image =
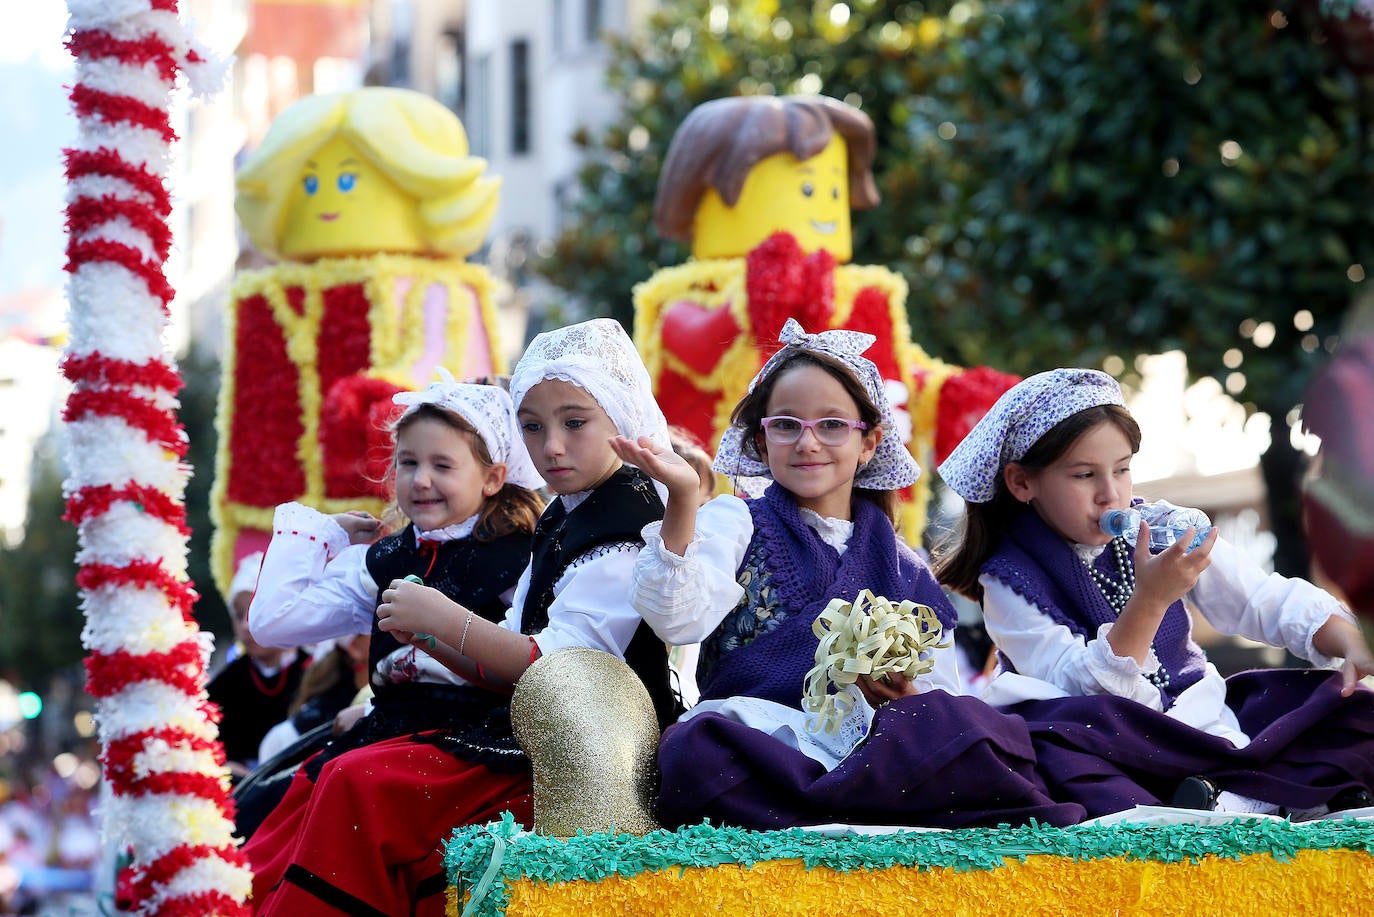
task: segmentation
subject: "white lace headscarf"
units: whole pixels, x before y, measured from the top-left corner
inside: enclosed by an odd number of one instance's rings
[[[951,488],[968,502],[983,503],[993,500],[1004,467],[1010,462],[1019,461],[1044,434],[1068,417],[1092,407],[1111,404],[1125,405],[1119,385],[1112,376],[1097,370],[1063,368],[1035,374],[1025,379],[1003,394],[938,468],[940,475]]]
[[[877,340],[872,334],[838,329],[808,335],[796,320],[789,318],[778,337],[784,346],[769,359],[750,383],[748,391],[752,392],[798,352],[822,353],[840,362],[854,374],[878,411],[884,434],[871,460],[860,468],[854,479],[854,486],[874,490],[894,490],[908,486],[918,479],[921,469],[897,433],[892,409],[880,374],[875,365],[862,355]],[[748,493],[762,492],[757,479],[772,480],[767,462],[753,457],[744,450],[746,439],[759,432],[736,423],[731,425],[724,434],[713,465],[715,471],[736,478],[741,489]]]
[[[423,391],[399,392],[393,396],[393,403],[407,407],[401,420],[423,405],[431,405],[458,415],[472,427],[485,445],[493,462],[507,466],[506,482],[535,491],[545,485],[535,468],[524,445],[511,396],[500,386],[457,382],[446,368],[436,367],[441,381],[433,382]]]
[[[645,435],[662,448],[670,448],[667,422],[654,397],[649,374],[631,340],[619,323],[611,319],[600,318],[541,333],[534,338],[514,369],[511,381],[511,396],[517,408],[532,387],[546,380],[564,381],[586,391],[606,413],[618,432],[633,441]]]

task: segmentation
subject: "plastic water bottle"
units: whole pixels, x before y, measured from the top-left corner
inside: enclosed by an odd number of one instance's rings
[[[1149,548],[1153,551],[1160,551],[1169,548],[1181,538],[1190,527],[1196,530],[1187,550],[1191,551],[1203,542],[1211,528],[1211,521],[1204,512],[1193,508],[1179,507],[1164,500],[1151,503],[1144,503],[1126,510],[1108,510],[1103,513],[1099,523],[1102,531],[1112,537],[1121,536],[1134,548],[1136,542],[1139,525],[1142,519],[1148,523],[1150,536]]]

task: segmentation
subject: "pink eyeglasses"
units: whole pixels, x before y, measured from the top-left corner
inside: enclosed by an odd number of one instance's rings
[[[768,441],[776,445],[791,445],[797,443],[805,430],[809,429],[821,444],[829,446],[841,446],[848,441],[853,430],[865,431],[870,427],[864,422],[835,417],[827,417],[808,421],[785,414],[761,418],[761,425]]]

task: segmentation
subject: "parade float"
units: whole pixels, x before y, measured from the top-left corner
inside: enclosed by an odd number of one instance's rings
[[[881,372],[900,427],[897,431],[921,467],[933,470],[1016,377],[984,367],[963,369],[927,354],[915,340],[907,318],[908,281],[884,266],[852,264],[851,210],[876,207],[880,197],[871,171],[876,141],[873,123],[861,110],[826,96],[736,97],[710,101],[694,109],[673,136],[658,183],[654,224],[663,237],[691,242],[692,258],[684,264],[663,268],[635,288],[635,339],[654,380],[656,395],[670,423],[686,428],[713,450],[728,425],[730,412],[759,368],[779,346],[778,333],[788,318],[796,318],[809,333],[840,327],[874,334],[878,341],[866,354]],[[902,529],[909,542],[920,545],[932,483],[928,474],[902,493]]]
[[[275,506],[295,500],[327,513],[361,509],[380,515],[389,446],[385,426],[394,392],[423,388],[441,365],[463,379],[506,373],[493,299],[496,281],[484,266],[463,260],[482,245],[498,203],[500,180],[484,175],[486,161],[470,155],[465,131],[452,110],[411,89],[371,88],[305,97],[286,109],[236,175],[236,211],[255,248],[278,263],[236,276],[226,317],[226,344],[218,419],[219,438],[212,503],[215,525],[212,565],[217,583],[226,587],[238,559],[266,547]]]
[[[78,527],[89,691],[95,696],[108,803],[101,809],[105,834],[132,851],[121,904],[139,915],[247,914],[248,868],[231,837],[223,754],[205,694],[204,649],[190,610],[196,594],[186,577],[185,436],[175,417],[181,378],[162,341],[172,291],[162,270],[171,240],[165,179],[172,130],[167,103],[181,73],[203,71],[207,61],[183,33],[175,0],[70,1],[79,136],[67,154],[71,331],[62,369],[74,386],[64,412],[69,438],[68,516]],[[457,828],[445,848],[452,914],[875,913],[917,907],[939,913],[1349,914],[1374,902],[1374,830],[1367,821],[1194,817],[1194,823],[1151,824],[1142,812],[1115,822],[1058,829],[1037,826],[937,831],[877,826],[833,826],[762,833],[704,824],[668,831],[641,817],[652,782],[653,740],[619,712],[573,743],[529,735],[537,791],[534,830],[506,821]],[[425,107],[386,90],[388,102],[375,108],[355,96],[308,99],[295,129],[273,137],[240,176],[240,212],[259,246],[283,263],[239,278],[231,307],[217,477],[217,577],[265,534],[272,504],[287,499],[352,509],[378,498],[367,458],[379,412],[395,388],[412,387],[439,364],[465,376],[501,370],[486,272],[460,259],[480,241],[497,189],[446,117],[405,115]],[[705,419],[674,411],[710,441],[790,309],[816,329],[848,324],[881,334],[880,366],[907,394],[913,452],[930,468],[944,428],[952,444],[1007,381],[984,373],[956,400],[950,381],[972,374],[931,359],[915,346],[904,316],[902,278],[880,268],[849,268],[847,246],[827,247],[766,227],[650,280],[639,294],[640,339],[669,405],[706,404]],[[871,156],[828,140],[778,167],[780,180],[817,156],[847,178],[822,185],[841,201]],[[346,195],[380,176],[382,193],[361,209],[371,233],[384,224],[397,247],[361,246],[328,194]],[[577,665],[594,696],[620,699],[615,670]],[[563,680],[557,652],[529,670]],[[415,139],[402,153],[373,148],[378,137]],[[345,154],[369,170],[339,167]]]
[[[445,847],[453,916],[638,914],[827,915],[925,911],[942,914],[1272,914],[1277,910],[1330,915],[1350,913],[1351,901],[1374,902],[1374,825],[1366,818],[1293,823],[1281,818],[1142,808],[1068,829],[1038,825],[948,830],[862,824],[762,832],[702,823],[673,830],[653,824],[651,802],[653,743],[643,736],[644,710],[597,715],[597,698],[623,705],[633,684],[613,663],[566,659],[563,651],[537,661],[517,687],[511,717],[534,766],[534,831],[512,821],[458,828]],[[914,340],[905,313],[906,281],[884,267],[851,265],[850,208],[874,206],[872,125],[853,107],[823,97],[725,98],[697,107],[674,136],[660,180],[654,222],[664,236],[691,241],[693,260],[658,272],[635,289],[635,336],[667,418],[714,447],[728,423],[730,411],[776,343],[778,329],[792,316],[812,332],[838,327],[867,331],[879,339],[870,352],[907,424],[898,433],[923,467],[932,469],[1016,378],[987,368],[961,369],[931,357]],[[905,536],[919,544],[930,492],[928,475],[906,494],[903,516]],[[561,712],[536,698],[573,692]]]

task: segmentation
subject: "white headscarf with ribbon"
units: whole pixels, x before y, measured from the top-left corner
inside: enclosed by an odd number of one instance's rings
[[[407,407],[401,420],[423,405],[431,405],[458,415],[472,427],[485,445],[493,462],[507,466],[506,482],[535,491],[545,485],[535,468],[524,445],[511,396],[500,386],[457,382],[451,373],[443,367],[436,367],[440,379],[421,391],[399,392],[393,396],[393,403]]]
[[[853,373],[878,411],[884,434],[872,459],[856,472],[854,486],[876,490],[893,490],[908,486],[918,479],[921,469],[897,434],[892,409],[880,374],[875,365],[861,354],[877,341],[874,335],[848,330],[831,330],[809,335],[795,319],[788,318],[778,338],[785,345],[768,360],[750,383],[748,391],[752,392],[782,366],[791,361],[798,352],[822,353],[840,362]],[[771,478],[771,472],[766,462],[745,452],[745,440],[759,432],[733,423],[723,435],[713,466],[717,472],[737,478]],[[755,490],[745,482],[743,489],[751,492]]]
[[[1120,388],[1114,377],[1098,370],[1061,368],[1030,376],[1003,394],[938,468],[941,478],[967,502],[981,503],[993,500],[1002,471],[1009,462],[1019,461],[1041,437],[1060,422],[1085,409],[1106,404],[1125,405]]]

